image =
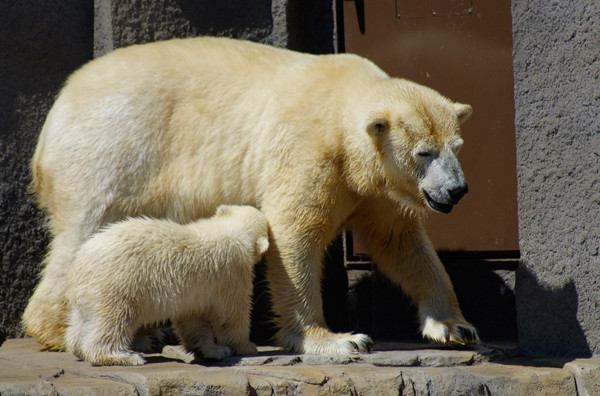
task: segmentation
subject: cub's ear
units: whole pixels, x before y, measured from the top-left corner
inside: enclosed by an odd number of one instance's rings
[[[222,205],[218,207],[216,211],[216,216],[223,216],[230,215],[232,211],[231,207],[228,205]]]
[[[473,110],[471,106],[467,104],[455,103],[454,105],[454,109],[459,121],[461,124],[465,122],[471,115]]]
[[[269,247],[269,241],[267,237],[262,237],[257,240],[256,245],[257,251],[260,255],[265,254]]]
[[[380,136],[387,133],[390,128],[390,124],[387,118],[382,117],[378,117],[369,122],[366,129],[369,134],[373,137]]]

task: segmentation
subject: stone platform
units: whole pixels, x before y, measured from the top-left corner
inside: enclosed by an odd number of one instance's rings
[[[146,355],[147,365],[139,367],[94,367],[67,353],[43,351],[35,339],[12,339],[5,342],[0,348],[0,395],[246,395],[508,395],[600,395],[600,358],[569,360],[553,359],[539,360],[519,358],[516,347],[509,345],[484,345],[472,350],[434,349],[428,344],[377,343],[372,354],[358,354],[345,358],[290,354],[273,347],[259,347],[259,356],[235,357],[218,362],[192,363],[190,355],[177,346],[166,346],[160,354]]]

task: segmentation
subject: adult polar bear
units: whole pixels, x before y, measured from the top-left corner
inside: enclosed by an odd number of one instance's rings
[[[80,245],[101,227],[129,216],[143,215],[186,223],[201,217],[209,217],[220,204],[254,205],[264,211],[272,230],[272,243],[267,255],[267,274],[277,319],[279,344],[300,353],[339,354],[368,350],[371,342],[367,335],[331,333],[324,322],[320,285],[323,252],[341,228],[350,229],[367,246],[379,269],[397,284],[416,302],[424,336],[436,342],[467,343],[478,341],[475,329],[463,319],[450,281],[422,227],[420,219],[427,207],[447,213],[466,192],[466,184],[456,155],[462,143],[459,124],[472,113],[469,105],[454,103],[429,88],[388,76],[368,60],[352,55],[308,55],[247,42],[221,38],[193,38],[140,45],[117,50],[86,65],[70,77],[46,119],[32,162],[33,182],[41,206],[46,210],[53,238],[40,281],[23,315],[25,330],[53,349],[63,349],[66,314],[65,290],[69,268]]]

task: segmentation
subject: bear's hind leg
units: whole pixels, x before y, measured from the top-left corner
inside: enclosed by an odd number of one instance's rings
[[[50,250],[45,260],[45,266],[42,272],[40,281],[36,287],[33,294],[28,303],[22,317],[23,326],[26,333],[30,336],[35,337],[50,350],[65,350],[65,332],[67,325],[68,304],[65,293],[68,283],[68,275],[76,252],[80,245],[79,236],[65,232],[56,235],[50,246]]]

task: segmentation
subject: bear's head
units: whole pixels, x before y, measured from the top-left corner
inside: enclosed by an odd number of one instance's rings
[[[269,228],[267,220],[264,214],[259,210],[251,206],[225,205],[221,205],[216,209],[215,217],[232,217],[238,222],[242,224],[241,229],[248,233],[249,237],[252,238],[254,244],[256,260],[260,260],[261,256],[269,249]]]
[[[466,181],[457,157],[459,151],[463,143],[460,126],[472,113],[472,106],[453,102],[431,89],[406,80],[388,79],[386,86],[387,93],[384,99],[375,103],[375,109],[368,116],[364,126],[380,165],[377,168],[388,196],[406,208],[417,210],[429,208],[442,213],[449,213],[468,190]]]

